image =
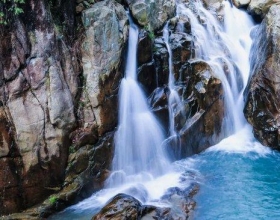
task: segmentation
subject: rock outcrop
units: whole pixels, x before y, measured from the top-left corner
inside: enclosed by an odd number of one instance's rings
[[[114,127],[117,123],[117,90],[121,76],[121,74],[118,70],[123,53],[124,48],[128,33],[128,19],[125,11],[122,5],[109,1],[95,3],[93,7],[83,12],[83,23],[86,30],[81,50],[82,56],[82,62],[84,82],[84,90],[82,96],[82,100],[84,100],[83,115],[88,127],[94,126],[98,128],[98,135],[100,136]]]
[[[80,25],[80,32],[75,32],[75,1],[61,1],[55,5],[42,0],[35,1],[27,0],[24,6],[24,12],[22,16],[12,17],[9,24],[1,27],[0,60],[0,116],[1,139],[0,154],[0,163],[2,168],[0,172],[0,215],[20,211],[43,201],[49,195],[63,188],[73,188],[82,195],[80,199],[85,197],[102,186],[100,181],[91,179],[103,175],[101,170],[105,170],[110,166],[110,162],[104,162],[110,159],[112,144],[106,144],[110,148],[102,147],[107,134],[115,129],[117,122],[117,101],[118,87],[121,76],[120,68],[128,34],[127,30],[128,20],[125,10],[119,3],[112,1],[104,1],[93,5],[93,7],[83,12],[84,31]],[[85,157],[89,159],[85,164],[81,164]],[[72,197],[72,201],[79,201],[77,198]],[[74,154],[68,159],[69,152]],[[75,163],[75,169],[70,167]],[[75,183],[76,187],[69,187]],[[64,184],[66,174],[67,180]]]
[[[74,104],[73,100],[77,94],[77,83],[71,79],[77,77],[76,60],[71,61],[71,65],[65,67],[72,57],[71,52],[64,47],[63,41],[58,39],[59,34],[49,19],[50,14],[44,1],[31,1],[32,6],[26,13],[33,19],[31,23],[28,19],[16,19],[12,28],[3,31],[4,39],[1,43],[0,48],[1,63],[0,67],[1,79],[1,101],[2,123],[6,120],[7,124],[3,128],[4,142],[10,141],[10,143],[0,155],[0,160],[4,169],[0,170],[0,175],[3,179],[0,183],[0,213],[3,214],[21,210],[37,203],[49,194],[53,192],[52,188],[59,186],[63,183],[65,169],[67,162],[68,143],[67,136],[75,124]]]
[[[265,17],[260,26],[258,26],[254,31],[254,35],[259,37],[256,37],[253,43],[251,55],[251,73],[252,75],[246,93],[246,103],[244,111],[246,117],[248,121],[253,127],[255,137],[263,144],[276,149],[280,149],[280,122],[279,118],[280,114],[279,96],[280,92],[279,82],[280,72],[279,60],[280,48],[280,33],[279,29],[280,17],[280,6],[276,5],[273,5]]]

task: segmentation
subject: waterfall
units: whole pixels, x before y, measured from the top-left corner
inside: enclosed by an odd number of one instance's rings
[[[115,149],[111,175],[107,182],[110,187],[129,182],[139,182],[152,179],[155,176],[159,176],[168,170],[169,162],[163,150],[162,145],[164,138],[162,130],[160,126],[151,112],[147,103],[147,100],[137,81],[137,58],[138,28],[133,22],[131,18],[130,20],[128,54],[126,63],[125,76],[121,83],[119,95],[119,101],[120,105],[119,110],[119,122],[118,129],[115,136]]]
[[[195,55],[194,59],[199,60],[203,60],[209,64],[215,75],[222,83],[225,95],[225,113],[224,126],[225,134],[229,135],[234,133],[241,129],[246,123],[243,114],[243,92],[247,82],[250,68],[249,67],[249,54],[251,45],[250,32],[253,26],[253,21],[246,13],[231,6],[228,1],[223,1],[224,11],[224,22],[219,21],[211,11],[205,9],[200,1],[193,1],[189,3],[188,7],[183,3],[179,3],[177,11],[179,17],[187,17],[191,23],[192,35],[194,40],[195,50]]]
[[[169,114],[169,134],[172,138],[173,137],[178,135],[176,129],[175,120],[175,116],[176,114],[180,114],[185,115],[184,106],[184,105],[177,91],[176,90],[175,81],[173,72],[172,53],[169,43],[169,31],[168,29],[169,23],[168,21],[163,30],[163,35],[164,41],[166,45],[169,56],[168,60],[169,68],[169,76],[168,83],[169,91],[170,93],[168,98]]]
[[[218,219],[222,216],[228,216],[228,210],[233,209],[231,218],[236,216],[235,203],[229,203],[229,198],[241,205],[237,190],[241,190],[244,195],[248,197],[252,196],[246,192],[246,185],[238,185],[243,181],[238,180],[240,172],[245,170],[239,169],[239,163],[248,162],[247,158],[243,159],[243,154],[254,153],[261,155],[270,152],[257,142],[248,128],[242,112],[243,106],[243,92],[248,80],[250,68],[249,56],[251,44],[250,32],[254,25],[248,14],[231,6],[228,1],[223,1],[224,21],[219,21],[214,13],[205,9],[200,1],[196,0],[184,1],[177,0],[177,19],[189,20],[192,29],[191,34],[193,39],[195,52],[191,59],[204,61],[209,64],[215,77],[221,80],[224,91],[225,107],[226,114],[223,128],[227,136],[232,135],[199,155],[173,163],[174,169],[170,169],[170,163],[162,147],[164,136],[160,126],[149,109],[146,98],[137,81],[137,61],[136,57],[138,38],[138,27],[130,20],[128,55],[126,63],[125,76],[122,80],[119,93],[119,123],[115,138],[115,149],[111,175],[107,180],[107,188],[96,193],[90,198],[71,208],[73,214],[79,215],[75,211],[99,209],[113,196],[120,192],[124,192],[132,195],[145,203],[152,203],[161,207],[162,197],[170,187],[186,187],[187,181],[182,184],[182,180],[187,179],[188,175],[198,177],[203,193],[210,193],[211,197],[205,199],[202,195],[198,203],[197,209],[201,216],[197,215],[195,219],[204,219],[213,213],[214,217],[208,219]],[[184,114],[182,102],[176,88],[176,84],[173,73],[172,56],[169,39],[168,23],[164,27],[163,36],[169,55],[169,79],[168,86],[170,91],[168,103],[169,107],[169,135],[173,138],[178,136],[174,119],[176,114]],[[257,193],[252,203],[248,204],[249,210],[243,209],[244,213],[252,214],[251,209],[260,198]],[[140,189],[144,196],[137,197],[138,190],[128,191],[129,186]],[[200,174],[206,176],[207,184],[200,178]],[[209,183],[217,188],[204,189]],[[238,188],[229,187],[232,181]],[[225,167],[231,171],[231,176],[225,171]],[[248,183],[252,184],[252,178],[248,178]],[[201,167],[206,170],[201,173]],[[255,163],[255,157],[251,158]],[[225,165],[221,166],[221,160]],[[226,194],[229,190],[232,194]],[[261,189],[262,193],[266,191]]]

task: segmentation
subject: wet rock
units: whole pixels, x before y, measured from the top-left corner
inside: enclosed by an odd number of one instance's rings
[[[168,98],[169,92],[170,92],[168,87],[159,87],[155,89],[149,97],[148,100],[149,105],[150,105],[153,112],[158,118],[161,123],[165,129],[167,134],[169,123],[167,119],[169,118],[168,105]]]
[[[223,4],[222,5],[223,0],[203,0],[203,2],[206,6],[208,9],[213,10],[216,12],[218,12],[218,14],[222,14]]]
[[[220,80],[214,77],[213,73],[210,67],[206,62],[199,60],[191,60],[183,65],[180,70],[180,82],[183,83],[182,92],[179,93],[185,104],[185,113],[187,119],[182,115],[176,115],[175,118],[179,135],[177,137],[173,137],[169,139],[165,146],[169,152],[173,157],[174,160],[180,159],[200,152],[220,141],[224,135],[222,127],[223,125],[224,111],[223,88]]]
[[[141,210],[141,203],[133,197],[125,194],[118,194],[109,201],[106,206],[102,208],[100,212],[93,217],[92,220],[114,219],[118,220],[127,219],[138,219],[140,210]]]
[[[148,101],[153,110],[164,107],[168,107],[168,93],[170,92],[168,87],[160,87],[156,88],[148,99]]]
[[[145,91],[149,94],[157,87],[156,70],[154,62],[149,62],[151,63],[146,63],[139,67],[138,70],[138,80],[143,86]]]
[[[168,84],[169,72],[169,66],[168,62],[169,56],[168,51],[166,47],[165,43],[162,37],[159,37],[155,39],[154,46],[154,54],[153,54],[155,66],[156,66],[156,82],[159,87],[161,87],[166,84],[167,85]]]
[[[192,57],[192,52],[193,44],[192,37],[186,34],[182,33],[174,33],[170,35],[170,43],[173,57],[173,69],[175,76],[174,76],[176,80],[179,80],[179,74],[181,66],[188,60]]]
[[[153,39],[149,32],[144,30],[141,30],[139,34],[138,47],[137,53],[138,65],[140,66],[145,63],[148,63],[152,61],[152,53],[153,48],[152,43],[153,45]]]
[[[49,189],[53,194],[40,204],[23,212],[9,215],[8,219],[43,219],[76,203],[92,195],[92,192],[102,189],[105,181],[109,175],[109,168],[110,168],[113,155],[113,142],[114,132],[112,132],[107,134],[93,146],[89,145],[84,146],[77,150],[72,149],[68,161],[68,165],[66,171],[66,178],[62,189],[59,187]],[[19,201],[12,199],[15,203]],[[0,185],[1,183],[1,177],[0,179]],[[13,179],[9,177],[10,180]],[[13,188],[14,190],[18,188]]]
[[[279,14],[280,10],[280,6],[276,5],[273,5],[259,27],[255,31],[255,36],[257,36],[253,42],[252,51],[252,60],[251,64],[252,74],[250,81],[246,89],[246,102],[244,111],[246,119],[253,127],[253,131],[256,138],[263,144],[276,149],[280,149],[280,141],[279,137],[280,132],[279,119],[280,112],[279,99],[280,101],[279,93],[280,89],[278,84],[280,67],[279,69],[280,37],[279,26],[280,18]]]
[[[250,1],[251,0],[234,0],[233,3],[237,8],[239,8],[244,7],[249,5]]]
[[[181,189],[178,187],[169,188],[166,193],[161,199],[163,200],[161,201],[168,201],[168,203],[172,205],[171,206],[169,213],[169,218],[174,219],[179,219],[177,220],[183,219],[187,219],[189,218],[192,211],[195,207],[196,203],[192,198],[198,191],[198,185],[194,184],[192,185],[186,189]]]
[[[95,215],[92,219],[139,219],[143,220],[156,219],[170,219],[179,220],[184,219],[186,220],[190,218],[192,210],[193,210],[196,204],[192,197],[196,194],[198,190],[198,185],[194,184],[189,187],[185,189],[181,189],[177,187],[172,188],[168,189],[165,195],[161,198],[159,202],[165,203],[167,207],[158,207],[150,205],[142,205],[138,200],[131,196],[123,193],[119,194],[114,197],[102,208],[100,212]]]

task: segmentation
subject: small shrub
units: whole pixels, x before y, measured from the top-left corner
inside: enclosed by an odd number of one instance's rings
[[[5,25],[7,25],[9,21],[8,16],[9,18],[8,14],[10,14],[10,16],[17,16],[23,13],[24,12],[22,8],[23,4],[25,4],[25,0],[0,0],[0,24]]]

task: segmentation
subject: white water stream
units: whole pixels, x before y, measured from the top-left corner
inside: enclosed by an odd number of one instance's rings
[[[119,98],[120,107],[119,110],[119,124],[115,139],[115,150],[112,168],[113,172],[107,182],[109,187],[114,187],[121,184],[135,182],[141,182],[150,180],[167,172],[170,166],[170,164],[161,146],[164,139],[161,127],[151,112],[147,103],[147,100],[137,81],[137,65],[136,58],[138,39],[138,28],[130,18],[129,41],[129,46],[125,73],[125,77],[121,82]]]
[[[178,7],[178,12],[179,16],[187,16],[190,20],[192,30],[192,34],[195,40],[195,58],[206,61],[211,67],[215,76],[221,80],[225,92],[226,112],[225,124],[226,134],[228,135],[236,132],[243,127],[245,123],[245,119],[242,112],[243,108],[243,92],[248,80],[250,67],[249,58],[249,54],[252,41],[250,37],[250,31],[254,25],[252,20],[247,13],[230,6],[230,2],[224,1],[224,23],[222,26],[220,23],[211,12],[205,9],[200,1],[196,1],[192,3],[192,10],[183,4]]]

